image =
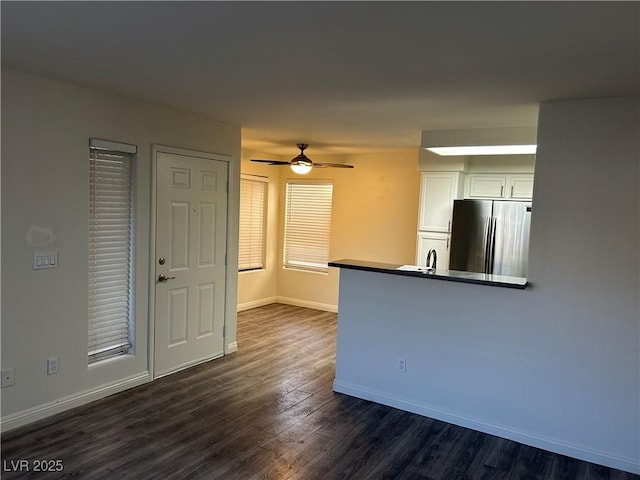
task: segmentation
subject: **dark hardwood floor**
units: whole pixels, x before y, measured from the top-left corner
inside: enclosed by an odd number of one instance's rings
[[[124,479],[225,479],[324,480],[337,479],[449,480],[530,479],[638,479],[638,476],[584,462],[381,405],[334,393],[331,388],[334,374],[336,314],[277,304],[239,313],[238,326],[239,352],[60,414],[2,435],[3,479],[29,478]],[[28,460],[32,468],[35,460],[61,460],[65,469],[59,473],[10,472],[14,461]]]

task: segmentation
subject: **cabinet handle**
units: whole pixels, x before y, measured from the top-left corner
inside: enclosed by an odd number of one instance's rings
[[[501,185],[500,197],[503,197],[504,186]]]
[[[449,237],[447,237],[446,248],[447,252],[449,249]]]
[[[514,191],[514,187],[512,184],[511,188],[511,192],[510,196],[513,197]]]
[[[448,224],[447,232],[450,232],[451,230],[451,219],[450,221],[449,219]]]

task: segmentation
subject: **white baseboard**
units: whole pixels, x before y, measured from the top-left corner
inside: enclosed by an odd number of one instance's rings
[[[238,345],[236,341],[235,341],[228,344],[225,354],[229,354],[234,353],[238,351]]]
[[[638,459],[622,457],[586,448],[582,446],[509,427],[458,414],[429,405],[415,403],[383,392],[372,391],[359,386],[335,380],[333,386],[334,391],[396,408],[500,437],[545,450],[632,473],[640,474],[640,463]]]
[[[336,305],[327,304],[298,299],[277,296],[276,299],[277,303],[279,303],[297,306],[319,310],[336,313],[338,312],[338,306]]]
[[[2,431],[8,431],[27,424],[88,403],[125,390],[141,385],[150,381],[150,376],[148,371],[131,376],[112,383],[106,384],[96,388],[65,397],[34,407],[2,417],[1,421],[2,427]]]
[[[271,304],[276,303],[276,297],[274,296],[243,303],[237,305],[237,312],[239,312]]]

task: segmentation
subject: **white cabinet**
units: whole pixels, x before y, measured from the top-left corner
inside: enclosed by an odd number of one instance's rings
[[[437,257],[436,271],[448,269],[449,261],[450,236],[446,233],[428,232],[421,232],[418,234],[417,245],[416,264],[420,266],[426,266],[426,261],[427,255],[430,249],[435,249]]]
[[[466,176],[465,189],[465,198],[476,199],[520,200],[531,200],[533,192],[533,174],[470,174]]]
[[[448,269],[451,225],[454,200],[461,197],[463,183],[461,172],[422,172],[421,177],[420,203],[419,212],[416,260],[417,265],[426,266],[426,258],[430,249],[435,249],[437,256],[437,270],[443,270]]]
[[[510,198],[516,200],[522,199],[523,200],[528,200],[532,199],[533,191],[533,175],[510,175],[509,187],[510,185],[509,192]]]
[[[494,175],[476,174],[468,176],[468,188],[465,196],[469,198],[489,198],[504,198],[506,182],[506,175]]]
[[[419,215],[418,230],[422,231],[441,232],[449,232],[451,227],[451,222],[453,207],[453,200],[459,197],[460,173],[456,172],[423,172],[421,175],[421,182]]]

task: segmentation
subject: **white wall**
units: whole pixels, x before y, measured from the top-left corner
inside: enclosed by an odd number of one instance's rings
[[[533,173],[535,168],[535,155],[492,155],[470,156],[441,156],[421,148],[419,154],[418,167],[420,171],[439,171],[452,172],[457,171],[467,173]]]
[[[15,386],[2,390],[3,427],[50,413],[63,406],[69,406],[148,380],[147,359],[150,222],[151,149],[153,143],[233,156],[235,163],[229,170],[235,173],[230,181],[229,264],[237,263],[237,215],[239,199],[240,128],[220,122],[15,71],[2,70],[2,367],[15,367]],[[136,288],[136,351],[134,355],[87,367],[87,313],[88,141],[93,137],[138,145],[137,189]],[[57,238],[48,249],[58,250],[59,268],[50,270],[32,271],[32,255],[37,249],[27,244],[26,233],[31,225],[51,227]],[[229,273],[227,346],[235,341],[235,307],[237,275],[232,267]],[[59,356],[59,374],[46,376],[46,358]]]
[[[498,156],[488,155],[486,156],[470,156],[466,158],[465,165],[465,173],[534,173],[535,165],[535,155],[500,155]]]
[[[638,117],[639,98],[626,98],[552,102],[541,105],[530,245],[530,288],[523,291],[344,270],[341,275],[335,390],[385,403],[593,462],[640,473],[640,236],[640,123]],[[407,359],[407,374],[394,370],[399,356]]]

